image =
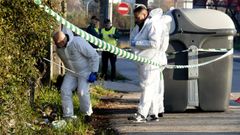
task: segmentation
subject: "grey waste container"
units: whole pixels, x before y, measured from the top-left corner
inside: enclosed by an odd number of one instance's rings
[[[193,50],[198,49],[232,49],[233,45],[233,37],[236,31],[234,24],[230,18],[224,13],[219,11],[208,9],[175,9],[168,13],[173,17],[170,33],[170,43],[167,51],[168,55],[168,64],[177,65],[184,65],[201,63],[218,58],[226,52],[202,52],[194,51],[190,52],[188,51],[184,52],[184,50],[191,48]],[[195,68],[183,69],[164,69],[165,89],[165,100],[164,98],[166,112],[184,112],[188,106],[193,106],[198,107],[204,111],[225,111],[228,107],[229,94],[231,90],[232,68],[232,54],[222,59],[207,65]],[[174,54],[173,52],[179,52]]]

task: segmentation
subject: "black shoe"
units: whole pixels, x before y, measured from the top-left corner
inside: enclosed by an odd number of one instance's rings
[[[150,115],[147,117],[147,121],[159,121],[159,118],[154,115]]]
[[[84,122],[86,123],[90,123],[92,120],[91,116],[87,115],[85,115],[84,118]]]
[[[158,117],[163,117],[163,113],[158,113]]]
[[[133,115],[135,116],[129,117],[128,116],[128,120],[138,123],[141,123],[146,122],[146,118],[143,118],[145,117],[140,114],[136,113]]]

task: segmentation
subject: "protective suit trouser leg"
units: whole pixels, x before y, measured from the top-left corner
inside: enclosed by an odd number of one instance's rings
[[[164,79],[163,74],[161,71],[160,82],[158,94],[158,98],[156,99],[158,99],[159,113],[163,113],[165,111],[164,106]]]
[[[158,88],[156,87],[158,86],[157,83],[159,83],[155,80],[159,78],[159,74],[156,74],[160,71],[156,70],[145,70],[145,71],[140,68],[139,72],[140,80],[140,85],[143,91],[140,98],[140,102],[138,108],[138,112],[146,118],[150,111],[150,107],[154,107],[153,108],[154,113],[157,109],[158,112],[157,104],[157,101],[156,96]]]
[[[159,87],[160,83],[160,71],[161,70],[157,69],[153,71],[154,75],[153,74],[154,78],[155,78],[153,83],[152,84],[156,91],[154,93],[153,98],[152,96],[153,99],[150,109],[149,115],[153,115],[157,116],[159,112],[159,101],[158,97],[159,99],[159,95],[158,93],[159,89],[158,89],[160,86]]]
[[[89,83],[88,83],[86,78],[83,78],[79,77],[78,80],[78,89],[77,91],[80,103],[80,111],[84,113],[86,115],[90,116],[93,112],[90,98],[89,87]]]
[[[63,81],[61,88],[61,97],[63,113],[63,117],[67,117],[75,115],[74,114],[73,108],[72,95],[72,91],[76,89],[77,87],[77,78],[68,74],[66,74]]]
[[[156,78],[156,82],[159,82],[156,84],[156,88],[158,88],[156,94],[154,95],[156,100],[154,100],[152,104],[150,109],[150,113],[148,114],[157,116],[159,112],[160,113],[163,113],[164,111],[164,83],[162,70],[160,70],[158,74],[161,76],[157,77]]]

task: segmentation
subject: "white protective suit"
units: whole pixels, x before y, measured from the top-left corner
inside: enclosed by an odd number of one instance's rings
[[[80,108],[81,112],[85,113],[85,115],[91,115],[93,111],[92,112],[92,108],[90,100],[89,87],[89,83],[87,82],[88,76],[89,76],[91,72],[98,72],[99,62],[99,57],[97,53],[87,41],[82,38],[77,36],[73,36],[73,34],[69,29],[63,28],[63,32],[68,35],[69,39],[66,48],[57,48],[57,53],[63,62],[66,68],[73,70],[75,73],[70,72],[66,70],[66,72],[61,88],[61,96],[63,112],[63,117],[69,117],[74,115],[73,108],[72,95],[72,91],[76,89],[77,87],[77,93],[79,98],[80,104]]]
[[[132,48],[135,54],[141,56],[159,63],[163,65],[167,64],[166,50],[167,50],[169,43],[169,25],[171,21],[171,17],[164,15],[161,9],[157,8],[150,12],[148,17],[145,21],[143,27],[139,32],[139,27],[137,24],[133,29],[130,36],[130,41],[136,41],[136,46]],[[154,114],[154,115],[158,116],[158,113],[164,112],[163,97],[164,99],[164,84],[163,80],[162,71],[159,67],[147,64],[138,63],[138,69],[140,80],[140,85],[143,91],[142,92],[140,100],[138,107],[138,112],[146,118],[150,113],[150,115]]]

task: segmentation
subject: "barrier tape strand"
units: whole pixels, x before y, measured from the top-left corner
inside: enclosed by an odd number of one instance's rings
[[[97,46],[102,49],[106,51],[108,51],[114,54],[124,58],[132,60],[143,63],[150,64],[156,66],[161,67],[163,66],[158,63],[147,59],[136,55],[123,50],[107,43],[106,42],[99,39],[91,35],[77,27],[69,22],[52,10],[47,6],[41,5],[41,0],[35,0],[33,1],[41,7],[45,9],[43,10],[49,14],[49,15],[53,16],[56,20],[62,24],[67,28],[71,30],[83,38],[91,43],[95,44]]]
[[[34,0],[35,4],[39,5],[42,8],[44,8],[44,11],[48,13],[49,15],[53,16],[56,20],[62,24],[67,28],[71,30],[89,42],[94,44],[100,48],[105,51],[108,51],[118,56],[135,61],[143,63],[149,64],[160,67],[161,68],[163,67],[171,69],[177,68],[178,69],[188,68],[192,68],[206,65],[221,59],[229,55],[233,54],[233,49],[230,50],[225,54],[213,60],[199,64],[193,65],[161,65],[158,63],[153,61],[136,55],[116,47],[101,40],[91,35],[72,24],[59,15],[48,7],[41,4],[41,0]],[[198,51],[207,51],[211,52],[215,51],[218,52],[222,51],[223,52],[225,51],[226,53],[226,48],[225,50],[207,49],[198,49]],[[176,54],[180,52],[178,52],[174,52],[171,54]],[[185,51],[185,52],[190,50],[188,49],[183,51]]]

